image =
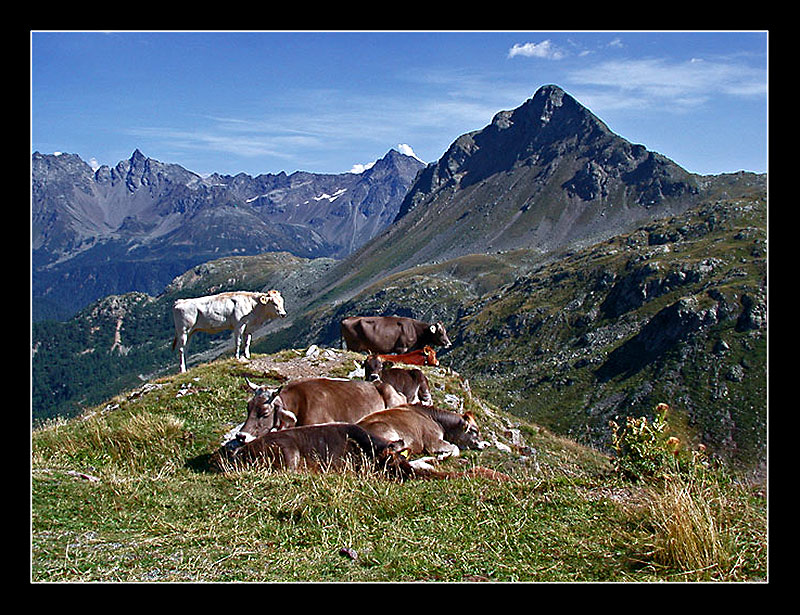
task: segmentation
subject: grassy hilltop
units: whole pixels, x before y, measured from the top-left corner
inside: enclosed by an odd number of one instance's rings
[[[426,368],[437,406],[474,411],[490,448],[443,462],[442,467],[457,470],[479,465],[507,473],[513,480],[502,482],[477,477],[397,483],[380,476],[353,473],[313,475],[241,471],[225,474],[211,471],[207,462],[226,432],[244,419],[247,394],[242,388],[243,378],[274,383],[299,375],[348,375],[358,354],[329,350],[307,356],[305,349],[255,356],[248,364],[225,358],[191,368],[187,373],[161,377],[90,408],[76,418],[52,421],[32,433],[32,506],[31,579],[35,582],[220,582],[243,581],[318,582],[371,581],[644,582],[666,580],[762,581],[766,579],[766,500],[763,486],[734,481],[723,471],[705,465],[695,451],[681,451],[681,459],[662,447],[671,431],[653,423],[635,424],[636,438],[624,424],[618,433],[619,457],[604,455],[503,411],[476,396],[467,381],[447,367]]]

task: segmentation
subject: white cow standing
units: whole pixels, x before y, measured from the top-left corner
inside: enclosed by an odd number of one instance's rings
[[[186,372],[185,350],[190,336],[197,331],[213,333],[232,329],[236,352],[236,358],[239,359],[243,340],[245,358],[251,358],[249,349],[252,333],[268,320],[286,316],[283,299],[279,291],[271,290],[266,293],[242,291],[225,292],[216,295],[176,300],[173,306],[173,315],[176,332],[171,349],[179,348],[180,372]]]

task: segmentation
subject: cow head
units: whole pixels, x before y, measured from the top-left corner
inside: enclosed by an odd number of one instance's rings
[[[365,381],[372,382],[379,381],[381,378],[381,372],[384,367],[390,367],[394,364],[390,362],[384,362],[378,355],[370,355],[363,363]]]
[[[447,440],[462,448],[475,449],[482,449],[488,447],[489,443],[480,439],[477,423],[474,416],[471,412],[467,412],[462,415],[458,426],[452,431],[447,433]]]
[[[280,317],[282,318],[287,316],[284,306],[284,299],[278,290],[270,290],[266,293],[260,294],[258,298],[259,304],[266,308],[270,317],[275,318]]]
[[[376,467],[383,472],[387,477],[402,480],[409,478],[414,474],[413,469],[408,461],[409,453],[409,447],[405,445],[403,439],[388,442],[387,446],[376,452],[375,459]]]
[[[451,346],[452,344],[448,337],[442,322],[438,322],[430,325],[429,328],[433,345],[442,346],[446,348]]]
[[[247,419],[236,436],[237,440],[244,443],[249,442],[269,432],[292,427],[296,424],[297,418],[292,412],[285,408],[284,403],[280,396],[281,388],[273,389],[253,384],[246,378],[247,385],[253,392],[253,396],[248,402],[247,406],[248,410]]]
[[[439,362],[436,356],[435,350],[430,346],[425,346],[423,349],[423,354],[425,358],[424,364],[430,366],[438,366]]]

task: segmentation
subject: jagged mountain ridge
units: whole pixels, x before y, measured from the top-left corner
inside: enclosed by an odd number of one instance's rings
[[[164,163],[145,156],[137,149],[129,160],[94,170],[74,154],[44,155],[37,152],[32,155],[32,225],[34,317],[44,312],[46,303],[60,303],[62,318],[101,296],[136,290],[156,294],[178,274],[197,264],[226,255],[285,251],[303,257],[345,257],[393,221],[403,197],[423,163],[392,149],[364,173],[318,174],[305,172],[227,176],[216,174],[204,178],[177,165]]]

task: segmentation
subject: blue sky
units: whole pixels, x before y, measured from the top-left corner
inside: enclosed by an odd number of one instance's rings
[[[622,137],[665,155],[692,172],[704,174],[739,171],[767,172],[768,32],[511,31],[417,32],[31,32],[31,151],[75,153],[89,163],[114,165],[137,149],[162,162],[176,163],[196,173],[250,174],[302,171],[340,173],[358,169],[383,156],[391,148],[412,152],[424,162],[436,161],[459,135],[487,126],[496,112],[520,107],[542,84],[560,85]]]

